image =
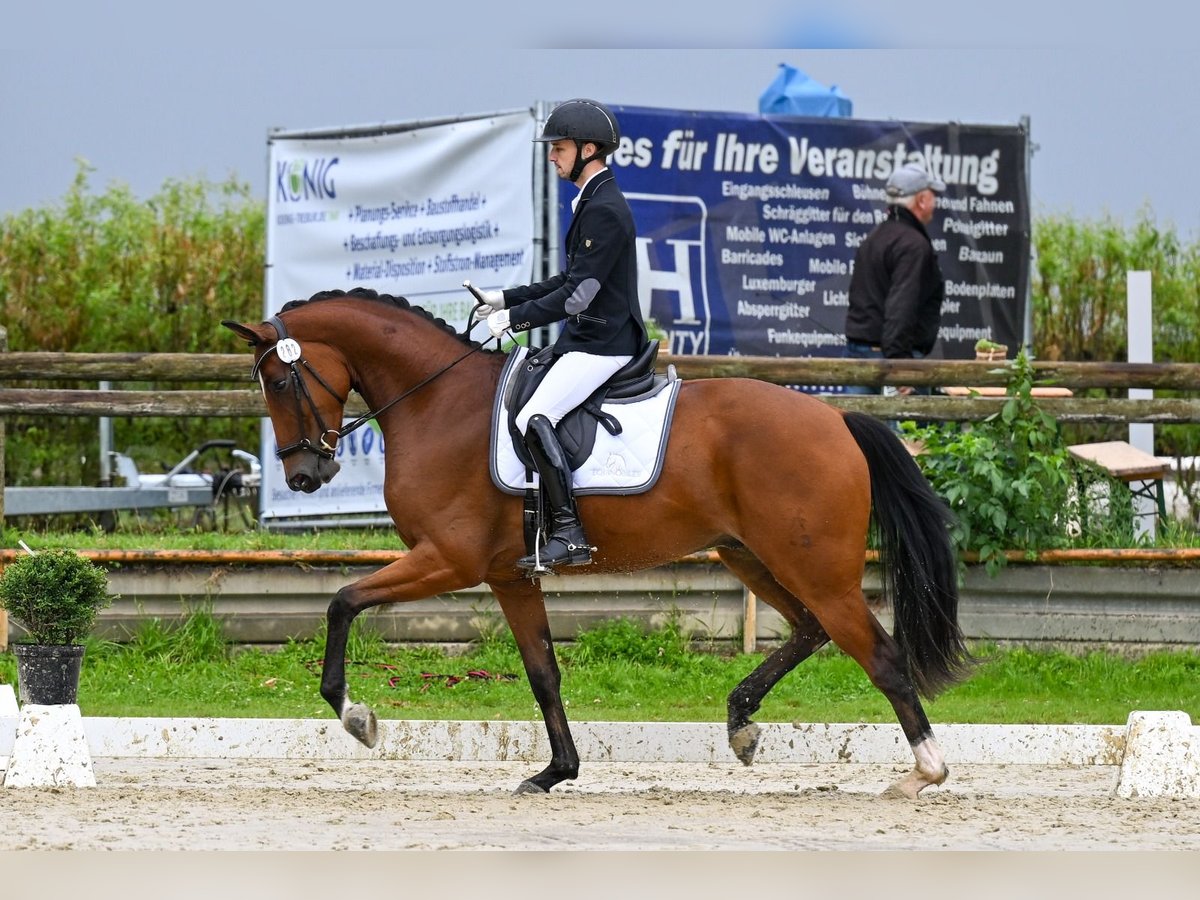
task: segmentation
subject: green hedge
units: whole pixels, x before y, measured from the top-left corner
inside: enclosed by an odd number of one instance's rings
[[[1035,356],[1040,359],[1086,361],[1124,361],[1127,357],[1126,272],[1133,270],[1149,270],[1152,274],[1155,359],[1161,362],[1196,362],[1200,357],[1200,243],[1184,243],[1172,228],[1159,226],[1147,211],[1128,229],[1111,219],[1088,223],[1054,215],[1035,220],[1033,232],[1034,261],[1032,290]]]
[[[1039,359],[1085,361],[1122,361],[1127,360],[1126,273],[1132,270],[1151,271],[1155,360],[1159,362],[1200,362],[1200,242],[1185,242],[1172,227],[1158,225],[1149,211],[1145,209],[1130,228],[1109,218],[1088,222],[1054,215],[1037,219],[1033,229],[1032,295],[1035,356]],[[1200,429],[1196,426],[1165,425],[1156,427],[1157,451],[1165,455],[1192,456],[1200,454]],[[1070,442],[1123,439],[1128,435],[1126,425],[1063,428]],[[1123,396],[1122,390],[1092,391],[1095,395]],[[1174,392],[1162,391],[1159,396],[1172,396]]]
[[[88,166],[82,164],[62,202],[50,208],[31,209],[0,219],[0,322],[8,331],[9,349],[78,352],[233,352],[235,341],[218,323],[224,318],[259,319],[262,313],[265,219],[264,205],[240,182],[168,181],[158,193],[143,202],[118,183],[99,194],[90,191]],[[94,418],[10,417],[5,461],[10,484],[90,484],[99,479],[97,422]],[[210,438],[231,438],[252,451],[258,446],[258,423],[249,419],[131,418],[114,420],[114,449],[130,452],[145,472],[176,463],[188,450]],[[96,383],[56,383],[35,386],[95,388]],[[120,384],[125,389],[154,389],[150,382]],[[197,390],[220,385],[187,385]]]

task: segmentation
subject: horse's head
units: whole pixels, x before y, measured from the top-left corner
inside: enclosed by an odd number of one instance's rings
[[[289,334],[278,316],[255,326],[226,320],[222,324],[250,343],[256,353],[252,373],[260,385],[272,423],[278,449],[276,454],[283,464],[286,482],[292,490],[310,493],[331,480],[341,467],[334,459],[345,402],[351,386],[351,376],[341,354],[316,340],[303,343]]]

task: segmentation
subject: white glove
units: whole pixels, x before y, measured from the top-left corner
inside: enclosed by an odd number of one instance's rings
[[[488,315],[486,318],[487,325],[493,337],[499,337],[510,329],[510,314],[508,310],[499,310]]]
[[[473,315],[475,321],[485,321],[493,311],[498,311],[504,309],[505,302],[503,292],[499,290],[480,291],[483,302],[487,304],[486,306],[480,305],[476,306]]]

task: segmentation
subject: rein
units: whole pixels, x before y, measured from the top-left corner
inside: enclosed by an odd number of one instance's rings
[[[356,430],[439,377],[482,348],[482,344],[473,347],[457,359],[381,406],[336,429],[327,427],[299,370],[302,365],[321,386],[344,406],[347,399],[342,399],[304,358],[299,343],[288,335],[286,327],[278,315],[265,320],[275,329],[278,337],[275,345],[264,353],[254,365],[251,375],[252,380],[260,378],[260,369],[268,354],[274,351],[280,360],[289,366],[294,386],[295,406],[298,430],[302,435],[298,441],[276,451],[277,458],[282,459],[296,452],[306,450],[326,459],[333,459],[338,440]],[[303,433],[303,405],[306,402],[321,431],[316,445]],[[326,439],[333,434],[332,444]]]

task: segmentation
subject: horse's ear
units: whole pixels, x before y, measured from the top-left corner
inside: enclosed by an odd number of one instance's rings
[[[223,320],[221,324],[249,342],[250,345],[255,346],[261,343],[268,342],[271,338],[267,335],[263,324],[257,327],[262,330],[256,330],[254,327],[231,320]]]

